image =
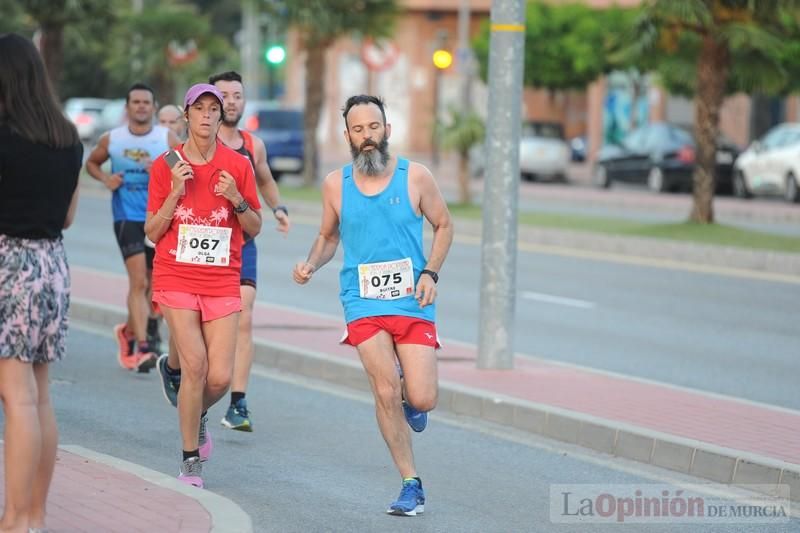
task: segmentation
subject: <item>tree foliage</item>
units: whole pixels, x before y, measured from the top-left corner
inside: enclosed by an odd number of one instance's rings
[[[524,85],[551,90],[583,89],[601,75],[614,69],[627,67],[627,57],[614,57],[614,53],[621,45],[620,37],[632,26],[636,10],[613,7],[603,10],[594,9],[582,3],[555,4],[541,1],[528,2],[526,9],[524,71]],[[472,44],[479,64],[481,77],[485,80],[488,74],[488,63],[490,39],[490,22],[486,21]]]
[[[164,2],[156,4],[149,4],[139,13],[126,13],[114,27],[115,39],[109,43],[104,66],[113,82],[129,85],[135,81],[143,81],[153,85],[160,102],[174,101],[177,90],[182,90],[191,84],[205,81],[216,68],[224,64],[226,68],[238,67],[238,56],[225,38],[212,33],[209,16],[198,13],[194,6],[179,2]],[[198,52],[195,60],[184,64],[172,64],[168,59],[167,50],[171,43],[185,45],[191,42],[196,46]],[[228,62],[235,57],[233,66]]]
[[[134,14],[130,0],[0,0],[0,31],[13,31],[29,37],[39,36],[42,41],[42,53],[52,78],[60,79],[60,97],[64,99],[75,96],[119,97],[133,81],[144,81],[155,86],[162,100],[174,100],[175,89],[182,90],[186,84],[206,79],[210,72],[223,68],[237,68],[239,57],[231,43],[240,22],[239,6],[229,2],[220,3],[209,0],[144,0],[142,12]],[[197,59],[188,65],[172,65],[167,61],[166,48],[170,41],[185,42],[193,39],[199,49]],[[47,34],[54,34],[57,39],[48,42]]]
[[[305,91],[304,136],[304,184],[309,185],[315,183],[318,167],[316,132],[319,122],[325,89],[324,82],[326,69],[325,52],[338,39],[345,36],[378,37],[391,35],[394,21],[398,13],[398,6],[396,0],[287,0],[283,2],[273,0],[266,3],[288,25],[297,30],[302,46],[306,53],[305,77],[306,83]]]
[[[648,61],[664,87],[672,94],[693,97],[697,88],[696,65],[705,32],[712,31],[730,52],[730,71],[725,84],[725,93],[752,92],[775,95],[784,95],[796,90],[800,85],[800,27],[796,18],[791,12],[793,2],[744,0],[727,1],[649,2],[634,29],[635,40],[632,47],[639,63]]]

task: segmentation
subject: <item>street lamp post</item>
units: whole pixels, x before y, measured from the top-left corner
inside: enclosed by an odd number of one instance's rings
[[[444,49],[438,49],[433,52],[432,60],[435,68],[434,77],[434,91],[433,114],[434,127],[431,146],[432,148],[432,159],[433,165],[438,167],[440,153],[438,135],[437,129],[439,113],[439,104],[441,88],[441,72],[452,65],[453,58],[451,53]]]

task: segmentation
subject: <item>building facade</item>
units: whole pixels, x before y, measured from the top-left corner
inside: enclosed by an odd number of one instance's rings
[[[318,135],[323,150],[340,151],[347,148],[344,140],[341,107],[348,96],[361,93],[378,94],[386,100],[388,117],[393,127],[393,148],[408,153],[431,152],[436,114],[442,118],[449,107],[463,108],[463,69],[458,56],[458,14],[463,0],[400,0],[402,11],[391,39],[378,43],[352,39],[341,39],[327,51],[326,90]],[[622,78],[613,76],[596,81],[584,91],[555,92],[525,89],[523,99],[523,116],[528,120],[561,122],[567,137],[587,135],[591,155],[604,141],[610,120],[617,120],[625,132],[635,125],[629,122],[664,120],[690,126],[693,120],[693,102],[671,97],[648,80],[633,93]],[[745,95],[737,95],[726,100],[722,110],[721,127],[723,134],[741,146],[748,144],[755,129],[751,111],[751,99]],[[290,60],[287,64],[285,102],[292,105],[303,106],[305,54],[299,49],[297,37],[290,32],[287,42]],[[479,32],[481,24],[490,17],[491,0],[464,0],[470,7],[469,39]],[[488,93],[486,85],[473,75],[470,92],[472,108],[485,118]],[[432,61],[432,54],[438,47],[451,51],[455,58],[454,65],[438,72]],[[790,98],[782,108],[781,115],[770,120],[796,120],[798,116],[797,98]],[[613,4],[627,6],[639,5],[640,0],[585,0],[587,4],[600,9]],[[628,123],[616,116],[616,109],[628,109]]]

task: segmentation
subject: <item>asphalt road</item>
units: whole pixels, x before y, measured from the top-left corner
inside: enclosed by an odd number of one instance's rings
[[[699,483],[703,481],[602,455],[478,422],[434,414],[428,429],[414,438],[418,467],[428,494],[425,515],[414,518],[401,518],[384,515],[385,507],[396,497],[400,485],[375,423],[371,398],[323,384],[277,375],[257,365],[247,394],[256,432],[249,435],[219,428],[225,405],[224,401],[209,412],[216,451],[204,469],[207,488],[237,502],[252,518],[258,532],[418,531],[423,532],[539,532],[620,531],[615,526],[552,524],[549,509],[551,484],[622,484],[638,486],[658,483]],[[177,474],[180,451],[176,410],[164,401],[155,372],[143,376],[119,369],[115,359],[115,345],[109,333],[74,323],[70,332],[68,358],[52,367],[52,391],[63,444],[76,444],[172,475]],[[683,525],[625,524],[625,532],[681,532],[797,531],[797,520],[779,525],[746,527],[743,523],[709,526],[699,524]]]
[[[748,399],[800,410],[796,379],[800,372],[796,317],[800,286],[781,283],[520,251],[518,255],[515,348],[520,353]],[[338,298],[338,258],[317,273],[309,286],[299,288],[290,279],[292,265],[305,257],[318,229],[317,220],[295,220],[289,238],[280,237],[269,220],[258,237],[259,257],[259,300],[338,316],[342,316]],[[475,343],[478,337],[480,269],[480,247],[456,241],[441,273],[438,324],[441,337]],[[91,190],[82,196],[75,224],[64,236],[71,264],[120,273],[125,272],[113,234],[109,201],[106,194]]]

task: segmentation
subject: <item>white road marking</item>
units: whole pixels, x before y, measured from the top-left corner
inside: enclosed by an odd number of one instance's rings
[[[567,306],[584,309],[592,309],[596,307],[596,303],[583,300],[569,298],[528,291],[524,291],[522,294],[523,298],[540,302]]]

